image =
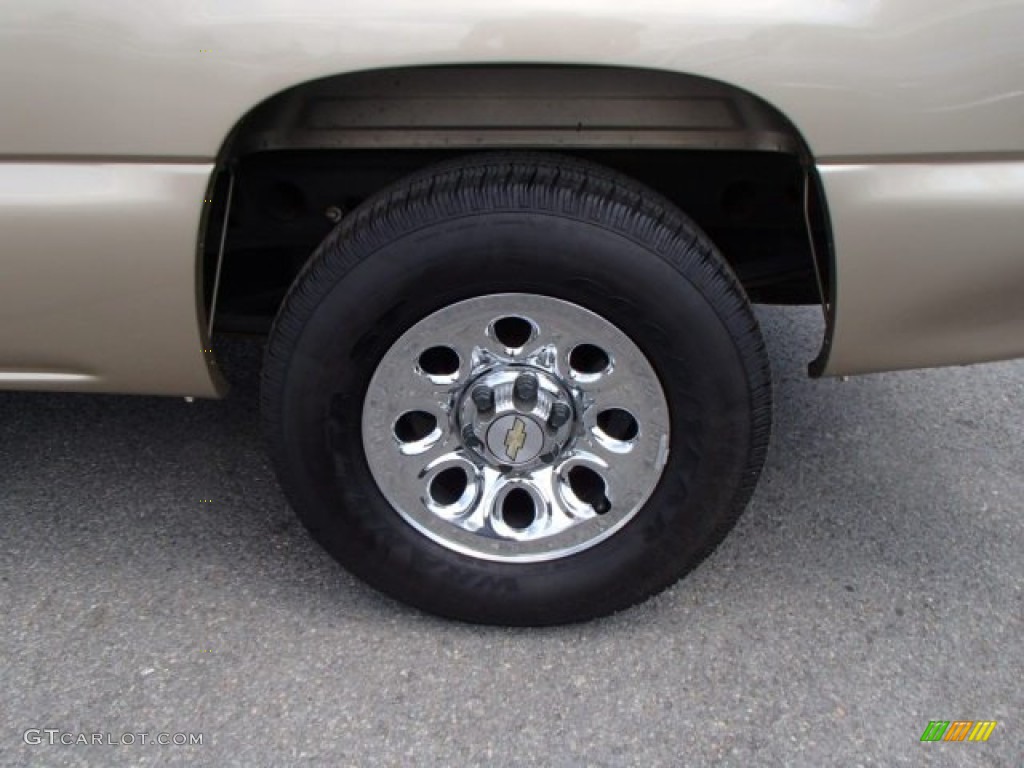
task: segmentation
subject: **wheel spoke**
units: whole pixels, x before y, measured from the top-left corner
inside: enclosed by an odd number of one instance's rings
[[[637,383],[630,378],[627,372],[618,370],[612,371],[596,375],[594,379],[580,385],[583,390],[594,404],[604,407],[609,407],[636,402],[637,392]]]
[[[482,467],[478,475],[481,481],[480,494],[476,503],[460,521],[460,525],[471,532],[479,532],[488,529],[490,520],[491,507],[493,503],[494,495],[500,480],[500,473],[490,467]]]
[[[631,452],[624,454],[612,451],[591,436],[581,442],[582,447],[574,453],[574,458],[595,471],[604,481],[609,499],[614,504],[622,501],[633,493],[632,489],[637,485],[637,477],[643,477],[643,460],[638,453]]]
[[[430,474],[447,466],[465,459],[465,451],[460,447],[452,447],[453,440],[443,440],[423,454],[404,457],[396,466],[409,477],[422,481]]]
[[[553,495],[551,510],[552,522],[552,528],[556,530],[567,530],[581,522],[595,518],[597,514],[593,509],[584,503],[575,503],[557,490]]]

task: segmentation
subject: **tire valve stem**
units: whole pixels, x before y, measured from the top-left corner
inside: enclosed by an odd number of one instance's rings
[[[539,387],[539,383],[536,375],[532,373],[522,373],[516,379],[514,385],[514,396],[517,401],[523,405],[532,406],[537,400]]]
[[[480,413],[489,413],[494,410],[495,404],[495,398],[493,390],[489,387],[482,385],[473,389],[471,396],[474,403],[477,409]]]
[[[549,429],[555,431],[559,429],[567,423],[571,416],[571,409],[566,403],[556,402],[551,406],[551,410],[547,422]]]

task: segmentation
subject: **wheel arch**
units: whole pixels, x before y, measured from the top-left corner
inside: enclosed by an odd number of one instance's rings
[[[655,151],[721,157],[734,152],[788,157],[798,164],[804,176],[804,216],[815,275],[815,291],[827,316],[821,360],[829,344],[835,273],[827,208],[809,144],[797,126],[780,109],[746,88],[704,76],[658,69],[560,64],[474,64],[470,65],[413,66],[355,71],[299,82],[262,99],[238,119],[224,139],[217,156],[217,168],[227,172],[246,158],[262,154],[324,150],[386,152],[425,151],[464,152],[491,149],[525,149],[574,152],[630,152]],[[204,286],[202,294],[204,317],[215,312],[215,285],[228,185],[211,180],[212,206],[206,206],[198,267]]]
[[[220,157],[274,149],[337,148],[357,149],[454,147],[472,149],[617,147],[650,148],[739,149],[786,152],[811,161],[810,145],[784,112],[749,90],[709,77],[672,71],[620,66],[525,64],[414,66],[355,71],[296,83],[254,104],[235,124],[221,148]]]

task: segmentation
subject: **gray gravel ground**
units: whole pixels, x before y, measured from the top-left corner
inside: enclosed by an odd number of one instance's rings
[[[777,376],[776,432],[766,471],[750,509],[721,549],[685,581],[639,608],[594,624],[543,630],[509,630],[460,625],[425,616],[379,596],[337,568],[292,519],[261,450],[257,408],[258,342],[223,341],[236,391],[226,402],[185,403],[177,399],[0,393],[0,660],[0,761],[1,765],[410,766],[518,765],[561,766],[919,766],[1019,766],[1024,764],[1024,620],[1024,362],[819,382],[805,379],[802,366],[814,354],[820,323],[813,310],[761,311]],[[25,745],[28,728],[108,733],[202,732],[202,747]],[[991,719],[999,722],[987,744],[921,744],[918,739],[931,719]]]

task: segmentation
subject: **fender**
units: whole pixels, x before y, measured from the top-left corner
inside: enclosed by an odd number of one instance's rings
[[[197,237],[217,155],[234,127],[256,106],[292,87],[327,77],[401,67],[508,64],[585,65],[653,70],[707,78],[750,92],[793,123],[817,164],[832,217],[837,263],[830,336],[815,371],[832,374],[984,360],[1024,354],[1024,324],[1013,291],[990,288],[1020,283],[1015,208],[1024,196],[1018,162],[1024,160],[1024,96],[1019,38],[1024,5],[996,0],[828,0],[694,0],[687,2],[594,0],[584,12],[573,0],[527,0],[488,6],[469,0],[385,0],[372,4],[330,0],[175,0],[88,2],[54,0],[41,7],[21,3],[0,9],[0,216],[5,279],[0,283],[0,388],[68,389],[215,396],[223,391],[209,351],[199,277]],[[987,221],[996,226],[995,247],[978,255],[970,270],[957,258],[964,238],[944,238],[961,214],[983,210],[998,197],[1003,202]],[[874,235],[872,192],[884,182],[919,217]],[[955,171],[940,177],[918,175],[921,165],[973,164],[973,176],[1000,180],[961,209]],[[902,259],[896,274],[918,276],[912,318],[892,279],[886,292],[872,291],[889,259]],[[941,252],[906,254],[906,237],[924,222],[936,226],[928,242]],[[951,285],[965,287],[971,301],[949,314]],[[913,181],[928,178],[937,182],[918,199]],[[922,322],[943,311],[944,327]],[[894,322],[901,332],[880,341]]]

